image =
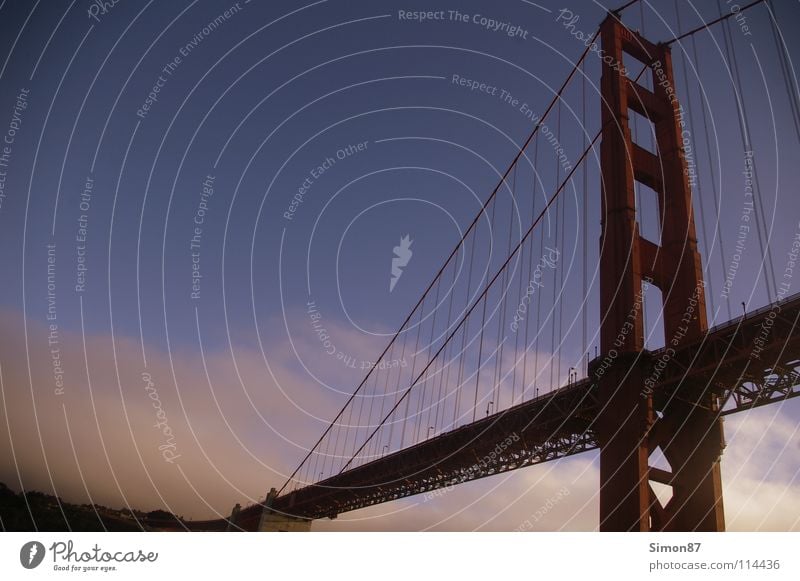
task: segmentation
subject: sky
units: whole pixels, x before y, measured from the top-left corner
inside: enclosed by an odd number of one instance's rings
[[[13,488],[47,490],[70,501],[166,510],[197,519],[228,515],[233,504],[255,502],[282,485],[376,360],[469,225],[585,48],[578,33],[592,34],[606,12],[601,2],[401,2],[121,1],[103,8],[88,0],[40,2],[0,1],[0,173],[0,343],[0,418],[0,479]],[[686,109],[698,176],[694,191],[699,245],[704,261],[710,325],[721,323],[772,301],[800,222],[797,192],[800,140],[766,8],[759,6],[708,31],[673,45],[676,89]],[[515,530],[531,519],[535,530],[593,530],[597,525],[598,455],[586,454],[458,486],[432,498],[415,497],[316,522],[315,530]],[[557,387],[598,343],[599,149],[595,149],[525,248],[529,259],[555,247],[560,253],[540,297],[546,313],[566,315],[546,319],[529,351],[546,361],[526,391],[509,394],[506,380],[499,390],[506,402]],[[472,239],[477,256],[474,277],[463,252],[446,272],[467,297],[487,282],[569,169],[599,128],[599,59],[592,54],[547,120],[566,152],[567,166],[545,140],[527,157],[496,199],[496,217],[483,216]],[[797,400],[726,417],[727,446],[722,462],[727,524],[732,530],[797,530],[800,502]],[[640,2],[624,12],[624,22],[653,41],[666,40],[735,9],[732,2]],[[757,175],[758,218],[764,225],[741,239],[751,150]],[[657,296],[646,302],[649,349],[663,345]],[[645,237],[658,238],[655,205],[642,187],[640,224]],[[778,0],[771,4],[779,31],[800,17],[798,2]],[[443,298],[428,329],[442,334],[457,317],[445,316]],[[515,334],[516,345],[494,359],[500,369],[526,350]],[[786,33],[789,67],[800,57],[800,39]],[[458,409],[467,418],[488,408],[491,391],[482,391],[476,409]],[[644,119],[634,125],[637,143],[653,146]],[[496,295],[511,316],[519,296]],[[736,98],[742,102],[748,143],[742,139]],[[525,275],[523,266],[502,285],[510,288]],[[412,14],[421,10],[434,13],[423,22]],[[449,428],[444,420],[432,427],[435,434]],[[419,328],[412,321],[403,339]]]

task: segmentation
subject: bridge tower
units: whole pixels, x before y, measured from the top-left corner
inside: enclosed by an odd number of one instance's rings
[[[598,377],[603,409],[598,419],[597,433],[600,444],[600,531],[722,531],[724,523],[719,460],[725,442],[715,400],[699,385],[683,385],[673,397],[665,398],[650,388],[676,348],[701,336],[707,328],[702,264],[697,245],[691,195],[691,168],[687,163],[683,140],[690,137],[683,127],[683,111],[675,93],[670,49],[665,45],[655,45],[623,25],[613,13],[600,26],[603,62],[601,83],[602,131],[601,158],[602,191],[601,278],[601,355],[592,363],[594,377]],[[654,362],[644,347],[643,295],[649,284],[661,290],[666,353]],[[661,240],[648,240],[641,236],[636,219],[635,181],[657,192],[661,229]],[[630,110],[652,122],[657,149],[654,154],[633,141],[630,129]],[[642,62],[652,79],[652,92],[628,76],[624,68],[627,61],[635,75],[635,60]],[[662,504],[655,494],[653,482],[671,487],[672,498]],[[660,449],[670,469],[651,467],[651,458]]]

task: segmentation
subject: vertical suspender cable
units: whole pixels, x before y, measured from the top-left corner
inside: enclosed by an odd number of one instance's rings
[[[518,371],[517,369],[520,356],[519,351],[520,330],[518,324],[515,333],[514,356],[514,362],[512,380],[512,389],[510,406],[515,405],[516,385]],[[526,248],[524,244],[520,251],[520,256],[518,273],[519,277],[518,286],[517,304],[521,306],[523,297],[523,286],[525,259],[525,252]],[[516,182],[514,188],[516,200]],[[512,318],[512,325],[514,324]],[[520,215],[521,218],[521,210]],[[523,388],[524,391],[524,383]]]
[[[486,322],[486,313],[488,297],[488,293],[483,295],[483,304],[480,335],[478,359],[477,364],[473,413],[473,422],[476,418],[478,397],[481,366],[483,347],[484,333]],[[496,204],[493,204],[490,222],[490,249],[492,245],[495,219],[495,214]],[[489,257],[487,257],[487,263],[488,265],[491,252]]]
[[[766,258],[766,268],[761,264],[765,272],[764,279],[768,297],[768,301],[772,301],[775,296],[774,289],[775,276],[766,223],[757,168],[757,164],[753,163],[752,169],[754,186],[753,196],[759,205],[755,213],[758,238],[762,256]],[[744,100],[744,95],[738,69],[738,65],[729,23],[726,19],[722,24],[726,56],[733,66],[727,68],[735,85],[738,113],[737,117],[743,142],[747,151],[752,151],[751,133]],[[719,0],[716,1],[721,14],[722,8]]]
[[[431,332],[428,351],[428,360],[430,361],[434,341],[436,324],[436,319],[439,308],[439,301],[441,282],[440,278],[437,288],[434,306]],[[431,409],[433,406],[433,388],[432,385],[430,389],[431,397],[431,406],[429,407],[424,428],[426,437],[429,433]],[[435,372],[432,374],[428,373],[427,378],[423,383],[422,396],[422,406],[424,412],[425,394],[426,384],[431,378],[433,375],[435,383]],[[418,441],[420,437],[418,434]]]
[[[466,356],[467,340],[469,325],[469,320],[466,320],[464,326],[462,333],[462,339],[457,389],[455,404],[453,427],[456,428],[459,417],[461,399],[461,395],[463,391],[463,375]],[[477,229],[476,234],[473,238],[470,256],[470,261],[466,293],[465,310],[468,306],[470,301],[471,281],[473,268],[475,249],[477,242]]]
[[[453,365],[453,361],[448,361],[448,354],[450,347],[449,342],[445,348],[443,357],[446,362],[446,371],[442,375],[439,386],[437,414],[435,421],[435,426],[440,426],[443,431],[445,428],[445,402],[447,399],[450,386],[449,381],[450,371]],[[450,330],[452,319],[452,308],[455,294],[457,267],[457,260],[453,265],[453,278],[451,283],[446,330]],[[439,419],[439,410],[441,410],[441,419]],[[442,391],[444,391],[444,395],[442,400]]]
[[[706,103],[701,89],[699,97],[704,129],[704,135],[707,157],[711,179],[712,195],[714,207],[716,238],[719,242],[719,251],[721,274],[725,276],[727,265],[725,255],[724,241],[722,237],[719,209],[717,184],[711,145],[711,138],[708,126],[706,112]],[[705,208],[701,180],[697,179],[698,205],[703,243],[709,256],[707,267],[712,282],[715,278],[711,273],[710,254],[714,251],[708,243],[707,224],[706,226],[707,215]],[[681,46],[683,66],[682,67],[682,74],[687,93],[689,123],[692,129],[692,133],[696,135],[691,95],[691,86],[688,79],[686,50]],[[698,78],[700,75],[700,65],[694,34],[691,38],[694,65]],[[711,312],[716,313],[716,298],[713,290],[706,295],[710,300]],[[678,34],[681,35],[681,19],[677,0],[674,1],[675,6]],[[728,315],[728,320],[732,318],[730,299],[728,296],[726,303]]]
[[[557,301],[560,306],[560,294],[561,290],[556,284],[556,272],[553,270],[553,303],[551,309],[551,338],[550,369],[550,384],[549,389],[553,390],[554,382],[554,361],[558,362],[560,374],[560,348],[558,356],[556,354],[556,319],[555,314]],[[560,211],[562,204],[560,197],[556,202],[555,215],[555,243],[558,248],[560,241],[559,235],[562,229],[561,226]],[[560,162],[556,155],[556,184],[559,184],[560,172]],[[557,111],[557,133],[560,126],[561,101],[559,101]],[[556,381],[559,379],[556,375]]]
[[[496,359],[496,372],[495,387],[493,396],[494,410],[500,410],[500,405],[501,387],[503,364],[503,355],[505,340],[503,333],[505,328],[507,304],[506,300],[507,292],[512,280],[512,275],[509,268],[504,274],[501,289],[501,295],[499,300],[502,304],[501,311],[498,323],[498,339],[499,349]],[[515,166],[512,176],[511,198],[509,206],[509,232],[507,248],[507,253],[511,251],[512,244],[513,222],[516,194],[517,166]]]
[[[525,392],[528,390],[527,377],[527,362],[528,352],[530,348],[529,341],[529,333],[530,313],[526,311],[525,324],[525,350],[523,366],[523,379],[522,386],[521,401],[524,401]],[[534,145],[534,163],[533,184],[531,206],[531,221],[535,220],[536,198],[537,183],[539,178],[538,167],[538,146],[539,140],[537,139]],[[529,282],[532,278],[533,274],[534,241],[532,236],[530,242],[529,265]],[[534,351],[538,350],[539,333],[537,327],[537,334],[534,342],[535,344]],[[538,297],[534,296],[531,299],[536,301],[538,305]]]
[[[417,329],[417,333],[413,355],[413,359],[411,375],[412,380],[416,374],[416,359],[419,352],[419,340],[424,318],[424,299],[421,306],[419,323]],[[403,414],[403,423],[400,444],[400,450],[404,447],[408,418],[410,398],[406,400],[405,410]],[[411,428],[413,434],[413,424]]]
[[[588,181],[587,172],[588,164],[584,164],[582,170],[582,187],[583,191],[582,202],[582,224],[581,233],[583,246],[582,273],[582,296],[581,300],[582,326],[581,359],[588,350],[587,342],[588,338],[587,308],[588,300],[588,221]],[[582,117],[581,126],[583,138],[582,141],[585,147],[587,138],[586,99],[586,81],[585,64],[582,64]],[[585,371],[588,376],[588,356],[587,359],[587,367]]]
[[[390,423],[389,433],[386,445],[388,449],[391,449],[391,445],[393,441],[393,437],[394,427],[397,422],[396,419]],[[408,328],[404,334],[400,362],[406,362],[405,356],[408,338]],[[398,368],[398,376],[395,388],[395,393],[400,394],[400,383],[402,379],[402,371],[405,366],[401,365]],[[382,454],[382,450],[378,450],[378,454]],[[383,404],[381,414],[383,415]],[[397,395],[398,399],[401,396]]]
[[[777,25],[777,9],[772,6],[773,2],[769,1],[765,4],[769,13],[769,17],[773,36],[787,92],[791,112],[793,118],[795,131],[800,143],[800,89],[792,67],[786,44],[780,31]]]

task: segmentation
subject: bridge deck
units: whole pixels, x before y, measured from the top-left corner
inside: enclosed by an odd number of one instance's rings
[[[334,516],[341,513],[575,454],[596,448],[598,444],[593,428],[599,409],[596,383],[585,379],[508,409],[277,498],[271,509],[289,515],[313,519]],[[698,341],[673,352],[662,349],[641,354],[650,366],[660,361],[664,363],[654,395],[657,399],[698,397],[704,390],[711,389],[717,397],[722,414],[738,412],[800,395],[800,336],[796,331],[800,314],[800,293],[785,300],[754,312],[741,319],[713,328]],[[237,528],[256,531],[263,506],[257,504],[243,509],[236,523]],[[226,520],[195,523],[195,530],[220,530],[227,526]]]

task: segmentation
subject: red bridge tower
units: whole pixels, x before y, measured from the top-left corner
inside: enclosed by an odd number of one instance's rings
[[[688,167],[683,146],[682,112],[675,93],[670,48],[654,44],[623,26],[612,13],[602,24],[600,34],[603,48],[601,169],[602,175],[601,296],[601,354],[592,366],[599,381],[603,408],[598,420],[598,435],[601,449],[600,529],[604,531],[724,531],[719,457],[724,446],[722,423],[713,397],[705,392],[704,385],[684,384],[674,397],[664,398],[650,389],[671,350],[701,336],[707,329],[702,263],[697,247]],[[650,283],[662,292],[665,353],[655,362],[644,349],[643,300],[645,289]],[[657,193],[662,240],[643,239],[637,223],[634,184],[637,180]],[[653,125],[658,150],[654,154],[632,141],[629,114],[631,110],[648,119]],[[625,74],[625,54],[646,65],[655,91],[650,91]],[[653,482],[671,487],[672,497],[663,506],[654,493]],[[650,467],[650,458],[659,448],[670,465],[668,469]]]

